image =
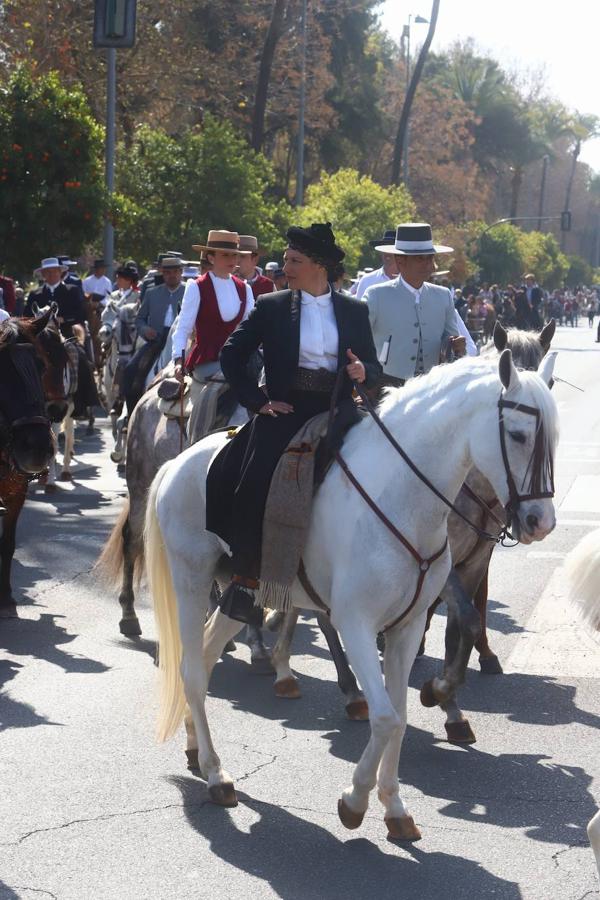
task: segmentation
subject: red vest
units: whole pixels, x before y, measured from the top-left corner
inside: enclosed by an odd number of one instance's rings
[[[191,371],[195,366],[204,363],[217,361],[221,350],[228,338],[242,320],[246,307],[246,283],[235,276],[232,276],[240,301],[240,307],[238,312],[232,320],[226,322],[222,319],[215,290],[210,274],[207,273],[196,279],[200,294],[200,304],[195,325],[195,342],[186,361],[186,368]]]
[[[273,281],[264,275],[259,274],[249,282],[255,299],[257,299],[260,295],[277,291]]]

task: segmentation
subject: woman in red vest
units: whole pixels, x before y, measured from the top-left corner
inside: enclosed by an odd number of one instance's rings
[[[205,252],[212,269],[196,279],[190,279],[187,283],[177,326],[172,341],[172,355],[176,365],[175,375],[181,381],[183,377],[183,361],[188,341],[195,330],[195,342],[185,362],[185,369],[192,374],[191,399],[193,407],[204,388],[207,379],[219,370],[219,355],[223,345],[239,324],[247,318],[254,305],[252,287],[232,273],[237,268],[239,257],[239,236],[235,231],[210,230],[206,245],[193,245],[193,250]],[[192,412],[189,428],[190,441],[194,442],[194,416]]]

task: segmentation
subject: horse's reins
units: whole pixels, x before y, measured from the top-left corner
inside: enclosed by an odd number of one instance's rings
[[[400,445],[380,418],[364,389],[354,381],[353,386],[364,406],[389,442],[413,472],[450,510],[454,512],[480,537],[498,543],[508,537],[514,540],[506,525],[473,490],[467,487],[467,493],[501,528],[500,535],[493,535],[473,523],[450,501],[444,496],[420,470]],[[426,573],[433,562],[440,558],[447,549],[448,541],[447,535],[443,546],[432,557],[424,558],[382,511],[356,478],[342,456],[340,450],[335,450],[334,457],[349,481],[388,530],[400,542],[416,561],[419,567],[419,574],[414,594],[410,604],[396,619],[381,630],[385,632],[399,624],[412,610],[420,597]],[[532,491],[527,494],[520,494],[516,487],[507,454],[502,410],[508,407],[536,416],[538,423],[538,432],[531,462],[535,466],[541,452],[542,436],[539,426],[540,410],[505,400],[501,396],[498,402],[500,443],[509,491],[509,502],[507,508],[510,519],[523,500],[547,498],[554,496],[552,459],[549,465],[551,491]],[[308,578],[302,559],[299,569],[299,579],[310,598],[322,610],[329,611]],[[345,374],[345,368],[339,368],[329,410],[328,440],[330,440],[335,409]],[[535,472],[531,480],[535,485]]]

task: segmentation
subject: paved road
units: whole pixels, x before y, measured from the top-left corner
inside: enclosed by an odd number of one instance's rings
[[[374,801],[360,831],[349,833],[337,821],[336,802],[366,741],[367,725],[346,721],[331,662],[311,619],[299,626],[294,664],[303,681],[301,701],[275,700],[269,679],[251,676],[245,646],[216,668],[209,707],[220,751],[239,788],[240,806],[230,812],[207,805],[204,784],[186,771],[181,738],[160,746],[152,740],[156,706],[152,619],[145,597],[139,604],[144,636],[135,642],[119,636],[115,593],[90,577],[90,567],[117,514],[124,488],[108,459],[107,432],[77,441],[76,485],[49,499],[38,487],[32,493],[22,520],[15,572],[21,619],[0,622],[0,823],[0,898],[71,900],[284,898],[290,900],[378,898],[544,900],[579,900],[597,895],[597,881],[583,826],[594,812],[599,791],[600,643],[576,624],[563,596],[562,559],[600,519],[600,350],[586,326],[559,330],[557,374],[586,388],[585,395],[561,383],[555,389],[561,412],[562,440],[557,475],[559,525],[543,544],[497,552],[491,578],[491,638],[506,671],[503,677],[481,677],[475,660],[460,698],[479,739],[470,749],[445,744],[440,712],[419,706],[418,686],[433,673],[442,643],[443,617],[436,616],[426,656],[416,663],[411,680],[408,729],[400,767],[405,796],[424,834],[421,843],[406,848],[387,842],[379,804]]]

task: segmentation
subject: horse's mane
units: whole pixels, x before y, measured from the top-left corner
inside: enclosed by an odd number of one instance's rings
[[[427,374],[413,378],[407,381],[403,388],[388,388],[378,408],[382,418],[393,427],[397,416],[403,416],[412,408],[426,400],[429,412],[437,404],[446,400],[449,391],[461,385],[466,393],[485,380],[498,385],[498,397],[502,389],[498,368],[498,357],[495,358],[491,356],[466,357],[451,364],[435,366]],[[548,388],[536,371],[519,371],[519,379],[522,385],[532,391],[532,404],[540,410],[540,423],[544,431],[545,448],[549,453],[555,445],[558,435],[558,419],[557,408]],[[460,415],[460,411],[457,407],[457,419]],[[401,427],[398,421],[399,431]]]
[[[32,327],[26,320],[11,318],[4,321],[0,327],[0,349],[18,342],[34,343],[34,335]]]
[[[539,339],[539,333],[526,331],[512,327],[507,329],[507,347],[512,350],[514,358],[519,360],[518,368],[536,370],[544,354],[544,350]],[[496,358],[497,349],[492,341],[481,350],[481,357]]]

